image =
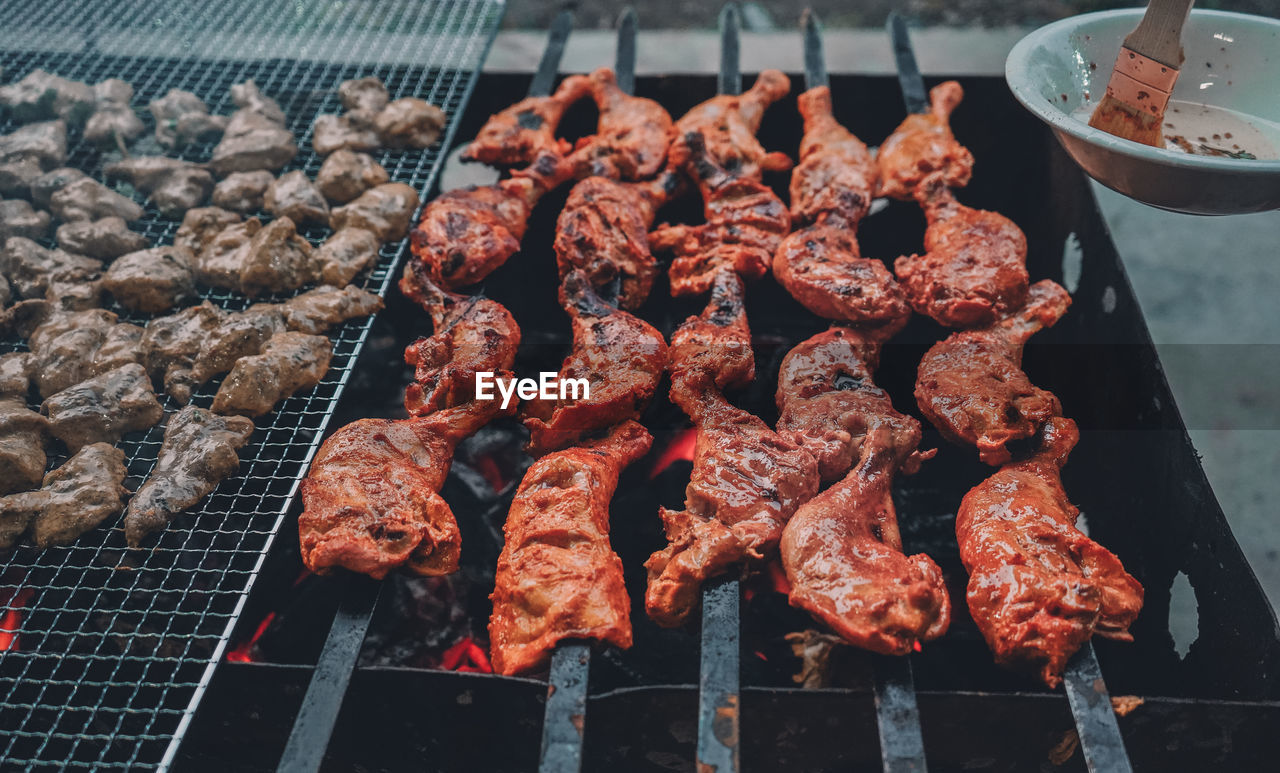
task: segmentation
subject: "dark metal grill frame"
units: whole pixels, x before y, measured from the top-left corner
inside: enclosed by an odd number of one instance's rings
[[[17,638],[0,656],[0,766],[7,768],[167,768],[228,643],[229,637],[361,351],[372,320],[355,320],[329,331],[335,350],[331,368],[317,388],[291,397],[261,421],[241,456],[240,470],[194,509],[178,517],[152,546],[129,552],[118,523],[108,522],[68,546],[41,551],[22,546],[0,560],[0,617],[16,609],[21,622],[6,632]],[[118,4],[106,2],[39,4],[0,1],[0,63],[7,83],[36,68],[91,83],[116,76],[134,84],[134,106],[151,132],[153,123],[144,106],[173,87],[194,91],[214,113],[231,113],[229,85],[253,78],[265,94],[280,102],[300,149],[286,170],[302,169],[314,177],[323,159],[311,149],[311,124],[317,114],[341,112],[335,88],[344,79],[372,74],[383,79],[394,97],[419,96],[443,108],[449,119],[443,139],[427,151],[386,151],[374,154],[393,179],[426,193],[432,186],[504,10],[502,0],[401,0],[390,3],[306,4],[271,0],[230,2],[196,7],[172,0]],[[152,469],[164,435],[162,425],[123,439],[129,472],[126,486],[135,490]],[[377,265],[361,281],[364,288],[385,296],[405,246],[404,241],[382,247]],[[179,224],[150,208],[134,227],[155,244],[170,243]],[[101,179],[102,155],[71,131],[68,164]],[[201,296],[228,310],[282,297],[247,298],[237,293],[210,291]],[[192,161],[208,160],[212,144],[189,147],[177,155]],[[208,407],[220,379],[198,390],[192,403]],[[111,306],[126,321],[144,325],[149,317]],[[302,233],[317,244],[329,233],[327,228],[307,228]],[[0,352],[21,350],[21,341],[4,339]],[[4,120],[0,132],[11,132],[17,124]],[[179,407],[165,396],[166,415]],[[66,459],[54,453],[50,469]]]

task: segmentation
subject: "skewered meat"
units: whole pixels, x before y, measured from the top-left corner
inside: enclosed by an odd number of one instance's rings
[[[94,109],[95,99],[93,88],[85,83],[71,80],[46,72],[40,68],[30,72],[17,82],[0,87],[0,102],[15,120],[23,123],[58,118],[73,124],[82,124]]]
[[[946,81],[930,90],[931,112],[909,115],[880,146],[876,157],[880,175],[879,195],[908,201],[913,195],[915,186],[925,177],[934,172],[941,174],[947,186],[960,187],[967,184],[972,174],[973,155],[955,140],[949,124],[950,115],[963,99],[963,89],[956,81]]]
[[[388,90],[381,80],[375,77],[371,76],[343,81],[339,86],[337,92],[343,108],[347,110],[362,110],[372,114],[376,113],[386,106],[390,98]]]
[[[622,469],[644,455],[653,441],[646,429],[630,420],[612,430],[607,437],[545,456],[529,469],[515,494],[504,528],[504,547],[498,561],[489,630],[494,670],[505,675],[525,673],[545,665],[555,644],[562,639],[595,639],[627,650],[631,645],[630,603],[624,581],[623,565],[609,543],[609,506]]]
[[[154,469],[130,501],[124,519],[125,536],[131,547],[139,547],[146,535],[163,529],[180,513],[195,505],[216,488],[220,481],[234,473],[239,465],[238,450],[246,444],[254,429],[252,421],[240,416],[221,417],[207,410],[188,405],[169,418]]]
[[[170,89],[162,98],[152,101],[148,107],[155,120],[156,127],[155,136],[160,145],[167,149],[179,148],[192,143],[207,141],[217,138],[225,131],[229,119],[224,116],[210,115],[206,104],[193,93],[177,89]]]
[[[322,114],[317,116],[313,125],[312,145],[316,152],[322,155],[327,155],[341,149],[356,151],[365,151],[378,149],[381,142],[375,127],[375,114],[360,110],[355,110],[342,115]]]
[[[668,271],[672,295],[700,294],[709,290],[720,272],[728,268],[746,279],[757,279],[766,274],[782,239],[790,231],[790,218],[786,207],[772,190],[752,177],[732,173],[718,164],[701,135],[690,132],[671,151],[672,162],[683,166],[698,182],[704,197],[705,223],[700,225],[663,225],[649,235],[650,246],[659,251],[671,251],[675,256]]]
[[[561,157],[544,153],[525,175],[509,178],[494,185],[447,191],[426,205],[411,235],[411,249],[416,259],[429,267],[431,275],[449,290],[478,282],[500,266],[519,249],[532,210],[542,196],[572,177],[572,168]]]
[[[284,125],[284,113],[275,101],[263,95],[251,80],[231,87],[232,100],[241,108],[230,117],[222,139],[214,149],[208,165],[215,174],[221,177],[232,172],[265,169],[274,171],[282,168],[296,155],[297,149],[293,135]]]
[[[835,120],[829,87],[821,86],[806,91],[798,97],[798,107],[804,121],[804,133],[800,148],[800,162],[793,172],[790,185],[791,215],[796,223],[811,224],[823,219],[839,219],[832,225],[845,224],[852,230],[868,212],[878,177],[877,167],[864,142]]]
[[[488,164],[512,166],[533,163],[544,155],[566,156],[572,148],[566,140],[555,138],[555,132],[565,112],[574,104],[591,93],[592,83],[586,76],[572,75],[563,80],[552,96],[534,96],[528,97],[491,116],[461,156],[464,160],[477,161]]]
[[[616,282],[616,303],[626,309],[636,309],[647,298],[658,271],[657,262],[650,251],[647,232],[651,228],[658,208],[677,194],[681,187],[681,178],[676,170],[670,168],[654,181],[638,183],[620,183],[601,177],[590,177],[575,185],[557,221],[555,248],[561,279],[574,270],[584,271],[594,287],[604,288]]]
[[[47,299],[61,305],[67,289],[77,286],[90,293],[69,296],[70,301],[78,297],[86,303],[71,303],[69,307],[96,306],[96,282],[102,269],[102,262],[56,249],[50,250],[25,237],[13,236],[6,240],[0,254],[0,269],[7,278],[17,295],[25,299]]]
[[[682,624],[697,606],[699,589],[706,580],[745,560],[759,560],[776,548],[786,523],[801,504],[814,496],[819,484],[817,464],[808,452],[770,430],[760,418],[732,406],[719,390],[746,383],[753,377],[754,366],[743,302],[742,280],[726,270],[717,277],[711,299],[701,316],[688,319],[673,335],[671,349],[671,399],[691,417],[696,427],[693,473],[686,492],[685,511],[661,510],[669,546],[649,557],[646,608],[650,617],[664,627]]]
[[[267,189],[264,196],[264,208],[277,217],[287,217],[296,224],[326,224],[330,215],[329,207],[322,193],[303,171],[297,170],[287,173],[274,180]]]
[[[241,273],[247,262],[252,240],[263,227],[256,217],[227,226],[213,233],[204,246],[195,256],[193,267],[198,281],[202,284],[214,287],[239,290],[241,286]],[[202,228],[199,232],[193,229],[190,239],[194,241],[205,237],[210,231]],[[186,246],[190,241],[181,240],[181,228],[176,243]]]
[[[51,195],[49,207],[52,213],[65,222],[84,220],[92,221],[107,217],[117,216],[127,221],[139,220],[144,214],[143,208],[131,199],[90,178],[85,178],[70,182]]]
[[[207,302],[187,308],[175,314],[151,320],[147,325],[140,345],[142,360],[153,377],[163,382],[165,391],[180,404],[187,404],[194,390],[214,376],[229,371],[240,357],[256,354],[270,337],[284,328],[282,311],[278,305],[259,304],[242,312],[225,312]]]
[[[68,544],[122,510],[127,491],[122,484],[127,472],[122,451],[104,443],[95,443],[81,449],[61,466],[45,475],[41,489],[0,498],[0,549],[10,549],[29,527],[33,543],[37,549]]]
[[[45,169],[60,167],[67,162],[67,126],[65,121],[57,120],[30,124],[20,127],[9,134],[0,136],[0,163],[20,160],[29,158],[34,159]]]
[[[269,413],[277,403],[297,392],[312,388],[318,384],[328,370],[332,354],[332,343],[324,336],[289,331],[275,334],[263,346],[260,353],[238,359],[216,393],[212,405],[213,412],[229,415],[235,414],[256,417]]]
[[[179,247],[162,246],[129,253],[113,262],[102,279],[102,287],[125,307],[142,312],[153,313],[166,311],[176,306],[182,301],[195,295],[195,275],[191,267],[192,257],[185,249]]]
[[[419,204],[419,197],[412,187],[403,183],[386,183],[369,189],[349,203],[334,209],[329,219],[331,227],[335,232],[347,227],[361,228],[373,232],[382,242],[393,242],[404,238]]]
[[[112,78],[96,84],[93,88],[95,102],[94,111],[85,124],[84,133],[85,139],[96,144],[120,143],[125,144],[140,136],[145,130],[144,124],[130,106],[134,93],[133,86],[123,80]]]
[[[261,292],[279,292],[296,289],[317,279],[319,271],[311,244],[297,233],[295,223],[288,217],[282,216],[273,220],[254,234],[250,241],[239,278],[239,287],[246,295],[253,296]]]
[[[404,352],[405,361],[416,369],[414,379],[406,388],[405,405],[410,415],[423,416],[444,409],[459,406],[476,399],[476,372],[499,373],[511,370],[521,338],[520,328],[508,310],[497,302],[477,296],[464,296],[444,291],[428,277],[423,266],[416,263],[409,265],[400,284],[401,292],[427,310],[433,321],[433,335],[415,340]]]
[[[205,202],[214,187],[213,177],[207,169],[188,161],[159,156],[137,156],[104,165],[104,173],[108,179],[126,179],[139,191],[148,196],[149,201],[166,217],[175,218]]]
[[[1094,634],[1122,641],[1132,641],[1128,628],[1139,613],[1143,599],[1143,587],[1125,571],[1118,558],[1074,527],[1079,511],[1067,498],[1059,474],[1079,436],[1074,421],[1056,416],[1045,425],[1041,447],[1029,460],[1008,464],[964,496],[957,515],[956,526],[961,558],[970,575],[967,598],[972,615],[999,663],[1032,670],[1052,689],[1060,683],[1063,669],[1069,657]]]
[[[930,175],[919,182],[914,190],[929,222],[925,235],[926,254],[899,257],[895,262],[895,269],[913,309],[951,327],[969,327],[990,324],[1026,303],[1029,278],[1025,264],[1027,247],[1025,235],[1014,223],[998,213],[969,208],[958,203],[940,175]]]
[[[356,198],[368,189],[389,182],[389,176],[386,170],[369,155],[365,153],[358,153],[344,148],[335,151],[325,159],[317,175],[316,186],[327,200],[339,204],[346,203]]]
[[[589,74],[591,94],[599,110],[599,120],[596,133],[579,141],[570,158],[578,177],[601,176],[616,180],[642,180],[654,176],[661,169],[674,134],[673,119],[662,106],[653,100],[629,95],[618,87],[615,73],[607,68],[600,68]]]
[[[583,272],[575,270],[567,274],[559,289],[560,302],[572,319],[573,345],[558,374],[560,383],[585,382],[586,388],[582,394],[563,395],[557,400],[533,400],[525,403],[525,425],[530,431],[529,451],[536,456],[576,443],[586,435],[640,416],[654,395],[667,363],[667,346],[662,334],[644,321],[601,300]]]
[[[921,427],[917,421],[896,411],[888,395],[871,380],[881,347],[876,335],[834,327],[799,344],[785,357],[778,380],[779,434],[809,451],[816,458],[822,479],[840,481],[799,508],[782,533],[781,558],[791,585],[790,603],[811,613],[852,644],[886,654],[907,654],[917,642],[935,639],[949,627],[950,603],[939,567],[926,555],[904,556],[891,492],[893,479],[899,472],[910,474],[933,453],[920,454]]]
[[[786,96],[790,89],[789,79],[778,70],[763,70],[750,90],[740,95],[719,95],[696,106],[677,121],[673,150],[686,143],[691,134],[702,135],[708,159],[732,175],[759,180],[762,170],[788,171],[792,164],[784,153],[767,153],[755,136],[761,124],[765,110],[773,103]],[[685,156],[697,155],[683,148],[680,153]]]
[[[129,364],[139,362],[143,329],[135,325],[119,322],[115,313],[102,309],[92,309],[76,312],[55,312],[31,332],[28,342],[34,359],[34,381],[40,395],[47,398],[87,379]]]
[[[43,416],[27,408],[25,396],[27,391],[25,385],[20,393],[0,394],[0,495],[29,490],[40,484],[47,462],[45,443],[48,433],[48,420]],[[0,368],[8,369],[9,363],[0,358]],[[0,546],[6,541],[0,536]],[[6,531],[5,527],[0,527],[0,532]]]
[[[242,219],[238,214],[216,206],[214,207],[200,207],[187,211],[180,226],[175,235],[174,245],[185,249],[193,256],[198,256],[225,228],[242,223]]]
[[[446,122],[446,115],[442,109],[419,98],[405,97],[389,103],[374,116],[374,127],[381,144],[389,148],[406,148],[427,149],[440,137]]]
[[[232,173],[214,186],[211,199],[215,207],[243,214],[263,208],[266,190],[276,180],[271,173],[265,170]]]
[[[48,232],[52,219],[49,213],[33,209],[29,202],[22,200],[0,200],[0,240],[6,240],[12,237],[22,237],[28,239],[43,239]]]
[[[341,288],[322,286],[300,294],[279,305],[286,327],[291,330],[316,335],[323,333],[333,326],[349,320],[374,314],[383,308],[383,301],[380,296],[353,286],[348,286]],[[268,304],[256,304],[255,306],[272,306]]]
[[[20,157],[13,160],[0,163],[0,198],[28,198],[30,194],[30,188],[33,182],[43,174],[43,170],[36,158],[26,157]]]
[[[32,202],[36,208],[48,209],[53,194],[67,185],[80,179],[89,179],[85,173],[78,169],[67,167],[61,167],[45,173],[32,181],[30,190]]]
[[[1053,325],[1066,312],[1071,300],[1065,290],[1049,279],[1033,284],[1026,306],[989,327],[955,333],[931,347],[920,362],[914,395],[923,414],[952,442],[977,445],[982,462],[996,466],[1010,460],[1009,442],[1033,437],[1049,419],[1061,415],[1061,405],[1054,394],[1035,387],[1021,369],[1022,347],[1035,332]]]
[[[318,265],[320,278],[325,284],[343,288],[362,272],[377,262],[380,246],[377,236],[368,230],[356,227],[347,227],[332,234],[315,250],[314,259]]]
[[[449,470],[456,444],[488,422],[500,410],[498,401],[479,401],[404,420],[362,419],[342,427],[324,442],[300,488],[305,508],[299,519],[301,556],[308,569],[324,575],[337,566],[379,578],[401,566],[418,575],[435,576],[456,572],[461,545],[456,521],[447,503],[437,494]]]
[[[129,432],[149,428],[161,420],[164,412],[153,391],[145,369],[136,362],[101,374],[58,392],[44,401],[41,410],[49,419],[51,434],[62,441],[73,451],[90,444],[100,442],[113,443]]]
[[[145,249],[149,243],[144,235],[129,230],[125,221],[118,217],[108,217],[94,221],[80,221],[64,224],[58,227],[56,234],[57,241],[60,247],[69,252],[102,260],[112,260],[128,253]]]

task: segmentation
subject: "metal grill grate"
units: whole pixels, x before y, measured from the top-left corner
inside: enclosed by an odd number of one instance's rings
[[[194,510],[177,518],[151,549],[129,552],[118,523],[104,524],[67,547],[39,551],[23,547],[0,559],[0,728],[0,768],[166,768],[225,646],[239,612],[354,365],[370,326],[367,319],[334,328],[332,368],[317,388],[290,398],[259,423],[250,443],[242,450],[240,470]],[[315,115],[340,112],[335,87],[344,79],[372,74],[383,79],[394,97],[416,95],[442,107],[450,117],[444,139],[428,151],[388,151],[375,155],[394,179],[428,192],[503,12],[502,0],[406,0],[333,3],[251,0],[195,5],[178,1],[32,3],[0,1],[0,66],[8,83],[37,68],[89,83],[118,76],[135,86],[134,106],[153,129],[145,105],[173,87],[194,91],[214,113],[231,113],[230,85],[251,78],[284,108],[300,149],[290,167],[315,175],[322,160],[309,147]],[[126,486],[135,490],[153,467],[164,430],[161,425],[122,440],[130,471]],[[362,281],[365,288],[385,295],[404,242],[383,247],[378,264]],[[102,156],[72,132],[69,162],[101,180]],[[171,243],[178,224],[149,211],[134,227],[156,244]],[[243,309],[250,301],[239,294],[215,291],[204,296],[226,309]],[[207,160],[212,144],[184,149],[181,158]],[[199,390],[192,402],[208,407],[218,380]],[[113,307],[125,321],[143,324],[148,317]],[[310,228],[302,233],[318,244],[328,229]],[[21,341],[4,340],[0,352],[21,349]],[[165,398],[167,414],[178,407]],[[17,128],[5,121],[0,133]]]

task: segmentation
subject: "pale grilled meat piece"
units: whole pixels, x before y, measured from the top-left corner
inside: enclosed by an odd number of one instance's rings
[[[119,322],[115,313],[102,309],[92,309],[75,312],[54,312],[30,334],[28,342],[33,358],[33,380],[41,397],[46,398],[89,378],[140,360],[140,346],[143,329],[135,325]]]
[[[265,193],[275,179],[271,173],[265,170],[255,170],[243,172],[233,172],[214,186],[211,199],[214,206],[242,214],[262,209],[264,205]]]
[[[264,169],[275,171],[285,166],[298,153],[293,134],[284,125],[284,114],[277,102],[261,94],[252,80],[231,86],[232,99],[241,108],[231,115],[222,139],[214,149],[208,166],[217,176],[224,176],[232,172]]]
[[[204,203],[214,187],[213,177],[207,169],[192,162],[160,156],[137,156],[104,165],[104,173],[108,179],[123,179],[128,181],[140,192],[148,196],[149,201],[166,217],[175,218]]]
[[[407,234],[410,222],[419,204],[418,194],[413,188],[403,183],[386,183],[369,189],[348,204],[334,209],[330,217],[330,225],[335,232],[347,227],[363,228],[372,232],[384,243],[401,240]]]
[[[368,189],[389,182],[388,172],[368,154],[355,152],[344,148],[335,151],[325,159],[319,170],[316,180],[316,186],[327,200],[337,204],[344,204],[356,198]]]
[[[30,528],[32,541],[37,549],[69,544],[81,535],[122,511],[128,492],[122,484],[127,474],[123,452],[106,443],[95,443],[81,449],[61,466],[45,475],[40,489],[0,498],[0,549],[9,549]]]
[[[51,212],[65,222],[84,220],[92,221],[107,217],[115,216],[131,222],[140,219],[144,213],[143,208],[133,200],[90,178],[85,178],[70,182],[51,195],[49,207]]]
[[[198,256],[205,247],[224,229],[242,222],[241,216],[226,209],[215,206],[195,208],[187,211],[175,236],[174,244],[185,249],[194,256]]]
[[[47,463],[45,445],[48,434],[48,419],[42,415],[27,408],[25,386],[20,393],[0,394],[0,495],[29,490],[39,485]],[[7,370],[10,364],[0,357],[0,371]]]
[[[233,84],[229,90],[233,103],[241,109],[264,117],[278,124],[284,125],[286,116],[277,101],[264,95],[253,80],[249,79],[241,83]]]
[[[94,111],[85,124],[84,133],[85,139],[95,144],[104,145],[127,144],[145,132],[145,125],[129,105],[135,92],[131,84],[116,78],[111,78],[96,84],[93,88],[95,102]]]
[[[207,301],[171,315],[154,319],[147,324],[141,343],[142,359],[153,378],[163,382],[165,391],[180,404],[186,404],[196,388],[215,376],[229,371],[240,357],[258,353],[263,345],[272,335],[285,329],[280,305],[259,304],[242,312],[225,312]]]
[[[291,331],[276,334],[264,344],[259,354],[239,358],[215,395],[212,405],[213,412],[256,417],[269,413],[277,403],[299,391],[310,389],[317,385],[328,370],[332,354],[332,343],[327,337]]]
[[[13,237],[21,237],[29,239],[42,239],[47,235],[52,221],[50,214],[43,211],[34,210],[28,201],[17,199],[0,201],[0,242]]]
[[[170,416],[154,469],[130,501],[124,519],[125,536],[131,547],[138,547],[147,535],[163,529],[180,513],[194,506],[212,492],[223,479],[235,473],[239,465],[237,451],[246,444],[254,429],[252,421],[240,416],[223,417],[196,406],[189,405]]]
[[[442,109],[419,98],[405,97],[390,102],[374,115],[374,129],[382,145],[389,148],[404,148],[427,149],[440,137],[446,122],[446,115]]]
[[[214,232],[197,254],[193,265],[198,283],[214,287],[237,290],[241,289],[241,274],[248,260],[252,240],[262,229],[261,222],[255,217],[242,222],[234,223]]]
[[[28,238],[15,236],[7,239],[0,253],[0,270],[7,278],[16,294],[23,299],[47,299],[61,306],[60,291],[62,287],[79,285],[86,289],[92,289],[101,273],[102,262],[56,249],[52,250],[45,248]]]
[[[302,293],[278,305],[287,329],[315,335],[323,333],[330,328],[349,320],[374,314],[383,308],[383,299],[376,294],[353,286],[342,287],[322,286]],[[252,309],[264,304],[256,304]]]
[[[239,289],[251,297],[262,292],[279,292],[297,289],[301,286],[315,282],[319,277],[319,266],[316,262],[312,245],[304,238],[297,234],[294,222],[289,217],[281,216],[264,226],[252,236],[239,274]]]
[[[375,113],[362,110],[354,110],[342,115],[322,114],[317,116],[313,125],[312,146],[318,154],[325,155],[344,149],[355,151],[366,151],[379,149],[381,142],[375,127]]]
[[[65,121],[57,120],[29,124],[20,127],[6,135],[0,135],[0,163],[8,162],[28,158],[35,159],[44,169],[52,169],[63,166],[67,160],[67,125]]]
[[[340,83],[337,91],[341,104],[345,110],[363,110],[372,113],[376,113],[388,104],[390,98],[388,90],[381,80],[372,76],[347,80]]]
[[[93,111],[96,102],[93,88],[87,83],[67,79],[40,69],[31,71],[18,81],[0,87],[0,103],[16,121],[27,123],[57,118],[77,125],[83,123]]]
[[[83,179],[89,179],[88,175],[78,169],[67,167],[60,167],[44,173],[31,182],[30,191],[31,199],[35,207],[41,209],[48,209],[52,195],[73,182]]]
[[[11,352],[0,356],[0,397],[20,397],[25,399],[30,389],[33,372],[35,366],[34,355],[30,352]]]
[[[0,198],[29,198],[31,194],[30,190],[31,185],[45,173],[38,160],[31,157],[20,157],[0,163]]]
[[[101,374],[61,391],[46,399],[40,409],[49,419],[51,435],[63,441],[72,451],[97,442],[114,443],[129,432],[146,429],[163,419],[163,408],[157,400],[146,371],[140,364],[132,363]]]
[[[287,217],[297,225],[312,224],[325,225],[329,218],[329,207],[323,194],[302,170],[296,170],[280,176],[269,185],[264,195],[264,208],[276,217]]]
[[[195,274],[191,265],[193,258],[184,248],[170,246],[162,246],[133,252],[119,258],[111,264],[102,279],[102,287],[124,306],[133,310],[151,313],[167,311],[187,299],[195,296]]]
[[[192,143],[211,140],[220,136],[226,129],[228,118],[224,116],[210,115],[206,104],[193,93],[177,89],[170,89],[162,98],[152,101],[148,107],[155,120],[156,128],[155,136],[160,145],[168,149],[179,148]]]
[[[319,267],[321,281],[328,285],[342,287],[348,284],[362,272],[377,262],[380,246],[377,236],[370,231],[356,227],[348,227],[331,234],[315,251],[314,258]]]
[[[80,221],[64,224],[58,227],[56,234],[57,241],[60,247],[68,252],[102,260],[111,260],[126,254],[145,249],[149,243],[144,235],[130,230],[124,220],[119,217],[107,217],[94,221]]]

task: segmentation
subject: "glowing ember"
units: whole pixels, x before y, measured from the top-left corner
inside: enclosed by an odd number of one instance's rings
[[[791,588],[789,581],[781,565],[780,561],[775,558],[766,565],[767,573],[769,577],[773,590],[783,595],[789,595]]]
[[[655,478],[675,462],[680,460],[693,461],[696,436],[696,430],[692,427],[684,430],[673,439],[656,461],[649,475],[650,479]]]
[[[486,673],[492,673],[492,667],[485,651],[470,637],[466,637],[443,652],[439,669],[463,672]]]
[[[227,652],[226,659],[233,662],[253,662],[252,649],[263,635],[276,616],[276,612],[269,612],[262,620],[254,631],[253,635],[239,645]]]
[[[486,455],[476,458],[471,464],[476,470],[488,482],[495,492],[500,492],[505,486],[507,482],[496,460],[491,455]]]
[[[21,611],[30,599],[33,592],[29,589],[21,589],[6,602],[6,609],[0,620],[0,652],[17,649],[18,639],[21,623]]]
[[[913,644],[914,651],[918,652],[922,651],[922,646],[919,641],[915,641]]]

